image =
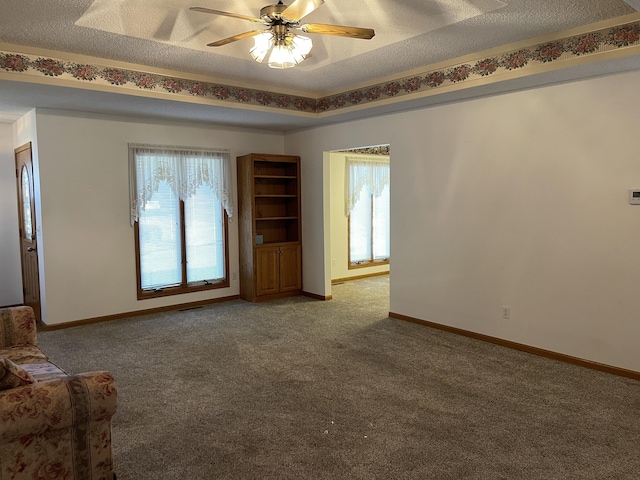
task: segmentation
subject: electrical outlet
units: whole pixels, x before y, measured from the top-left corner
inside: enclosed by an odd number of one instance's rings
[[[502,306],[502,317],[505,319],[510,319],[510,307],[508,306]]]
[[[336,259],[332,259],[332,266],[335,267],[337,262],[336,263]]]

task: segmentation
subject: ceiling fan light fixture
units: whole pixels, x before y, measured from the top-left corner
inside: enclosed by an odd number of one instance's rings
[[[282,69],[294,67],[297,63],[291,50],[285,39],[276,39],[268,61],[268,66],[271,68]]]
[[[269,67],[278,69],[291,68],[308,58],[312,47],[312,42],[310,38],[291,33],[291,29],[296,29],[315,34],[322,34],[353,38],[370,39],[375,35],[374,29],[338,25],[318,24],[313,23],[301,25],[300,20],[315,10],[323,4],[325,0],[294,0],[290,5],[286,5],[280,0],[276,4],[263,7],[258,18],[201,7],[189,7],[192,11],[241,19],[256,23],[260,23],[267,27],[265,31],[257,30],[248,31],[207,44],[211,47],[218,47],[251,37],[255,37],[255,45],[248,51],[253,59],[260,63],[269,55],[268,63]]]
[[[250,54],[255,61],[262,64],[262,62],[272,47],[273,33],[266,31],[254,37],[255,41],[254,47],[250,49]]]
[[[291,46],[292,52],[297,63],[302,62],[307,56],[310,52],[312,47],[312,40],[308,37],[303,36],[299,35],[293,35],[293,37],[291,40]]]
[[[293,34],[289,34],[284,37],[276,37],[272,39],[273,44],[273,48],[269,57],[268,63],[269,67],[278,69],[291,68],[303,61],[309,53],[312,47],[312,42],[310,38],[302,36],[297,36]]]

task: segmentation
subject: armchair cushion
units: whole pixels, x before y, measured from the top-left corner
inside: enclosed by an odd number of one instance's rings
[[[0,309],[0,347],[7,347],[21,345],[37,345],[35,315],[32,308],[25,306]]]
[[[6,357],[0,357],[0,390],[4,390],[27,385],[35,383],[35,379],[26,371]]]
[[[5,348],[0,348],[0,355],[8,358],[15,363],[20,365],[28,363],[38,363],[47,361],[47,357],[37,346],[31,345],[24,345],[20,346],[16,346]]]

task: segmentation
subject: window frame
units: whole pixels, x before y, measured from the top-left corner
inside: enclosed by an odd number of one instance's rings
[[[223,215],[223,233],[224,269],[225,275],[223,278],[208,284],[201,281],[191,283],[187,282],[187,266],[186,257],[187,253],[186,244],[186,225],[184,211],[184,200],[180,200],[180,227],[181,249],[181,276],[182,280],[180,285],[154,289],[142,289],[141,284],[140,247],[139,222],[134,223],[135,248],[136,258],[136,276],[137,298],[138,300],[163,297],[168,296],[216,289],[230,287],[229,274],[228,223],[228,216],[222,205]]]
[[[129,149],[131,223],[134,237],[136,272],[136,294],[138,300],[178,295],[230,287],[229,256],[229,234],[230,204],[224,196],[224,200],[220,195],[229,195],[230,199],[233,194],[233,184],[225,184],[232,180],[225,175],[230,172],[231,164],[227,150],[216,150],[204,148],[137,144],[130,144]],[[177,195],[179,222],[179,248],[173,249],[180,259],[180,266],[176,270],[179,275],[180,283],[162,287],[142,288],[142,268],[140,228],[139,216],[142,209],[134,205],[138,200],[139,191],[137,171],[137,152],[138,148],[160,153],[169,152],[203,152],[226,153],[226,159],[223,158],[222,172],[223,178],[218,179],[224,190],[216,194],[216,208],[221,208],[222,217],[218,220],[216,212],[212,218],[217,218],[216,223],[221,221],[222,256],[218,260],[223,262],[223,277],[219,279],[201,280],[188,282],[187,263],[189,248],[187,244],[187,219],[185,203],[185,198]]]
[[[347,244],[348,270],[355,269],[386,265],[390,264],[390,256],[382,260],[375,259],[374,254],[374,236],[373,232],[374,226],[374,197],[373,193],[369,193],[370,201],[371,202],[370,209],[371,213],[369,221],[371,233],[371,258],[367,260],[360,260],[353,263],[351,259],[351,214],[350,212],[347,218]]]

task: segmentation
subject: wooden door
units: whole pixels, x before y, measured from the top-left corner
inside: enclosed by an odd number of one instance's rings
[[[282,246],[280,249],[279,259],[280,263],[279,267],[280,279],[280,291],[284,292],[296,290],[301,290],[302,286],[301,275],[301,249],[300,245],[294,245],[292,246]]]
[[[256,248],[255,254],[256,256],[256,296],[279,293],[279,253],[280,248],[277,246],[265,247]]]
[[[18,203],[19,225],[23,291],[23,303],[33,308],[37,319],[41,320],[41,314],[37,244],[35,209],[35,196],[31,144],[29,143],[15,150]]]

